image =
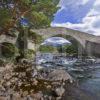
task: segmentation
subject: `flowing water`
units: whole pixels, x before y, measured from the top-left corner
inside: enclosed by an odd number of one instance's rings
[[[86,79],[86,77],[84,80],[84,78],[80,80],[80,88],[82,88],[82,89],[87,91],[88,92],[92,95],[93,95],[97,98],[99,98],[99,100],[100,100],[100,69],[96,69],[96,70],[90,72],[91,76],[92,77],[90,77]]]
[[[68,100],[100,100],[100,64],[93,65],[77,66],[71,66],[69,65],[68,67],[68,64],[63,66],[63,63],[59,64],[61,65],[59,66],[54,63],[53,64],[52,63],[48,63],[44,64],[45,66],[46,67],[59,68],[63,69],[62,68],[69,72],[76,80],[78,80],[79,87],[79,92],[76,92],[73,99],[71,96],[73,95],[69,96],[72,98],[69,99],[68,97]],[[78,98],[74,97],[76,96],[80,96],[79,95],[81,96]],[[84,98],[83,94],[85,94],[85,97],[87,98]],[[65,96],[64,100],[65,100],[66,96]],[[82,91],[80,91],[81,88]]]
[[[73,66],[74,68],[74,70],[71,68],[72,70],[69,71],[70,74],[77,80],[78,80],[78,88],[70,87],[69,90],[70,94],[69,92],[70,95],[66,95],[69,93],[67,92],[66,94],[64,98],[64,99],[65,100],[66,100],[65,98],[67,98],[67,100],[95,100],[100,100],[100,65],[93,65],[89,66],[84,66],[81,68],[81,65],[79,71],[77,70],[75,70],[75,67],[77,67],[77,66]],[[87,68],[87,70],[83,71],[82,69],[85,68]]]

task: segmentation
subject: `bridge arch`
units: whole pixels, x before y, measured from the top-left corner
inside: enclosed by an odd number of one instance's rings
[[[57,35],[53,35],[55,36],[45,38],[43,42],[42,43],[46,40],[54,37],[59,38],[60,37],[67,40],[71,43],[71,46],[72,44],[74,48],[77,52],[77,55],[78,57],[83,55],[84,53],[85,55],[85,50],[83,46],[78,42],[80,41],[78,41],[74,38],[68,35],[65,35],[59,34]],[[38,47],[39,49],[41,45],[39,45]],[[39,50],[38,48],[37,52]],[[67,44],[66,43],[66,45],[67,45]]]
[[[67,35],[73,37],[75,39],[85,48],[85,42],[86,42],[84,38],[84,34],[80,33],[82,32],[72,30],[70,29],[59,27],[60,28],[56,27],[52,27],[51,28],[43,29],[31,30],[31,31],[35,32],[40,35],[42,35],[44,39],[46,39],[50,37],[54,37],[53,36],[61,34],[62,35]]]
[[[61,37],[62,37],[68,40],[73,44],[77,43],[78,47],[78,55],[79,57],[83,55],[82,54],[86,53],[85,50],[85,41],[86,43],[85,38],[84,40],[82,33],[81,35],[79,31],[69,30],[71,29],[61,28],[63,27],[59,28],[56,27],[54,28],[41,29],[37,30],[30,30],[34,32],[35,32],[40,35],[42,35],[42,36],[44,40],[48,38],[55,37],[57,36],[58,38],[58,36]]]

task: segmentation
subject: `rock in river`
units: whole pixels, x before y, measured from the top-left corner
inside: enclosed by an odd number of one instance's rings
[[[61,80],[66,81],[68,81],[68,79],[71,84],[73,81],[72,77],[69,75],[69,73],[64,70],[62,70],[56,69],[58,70],[54,70],[50,73],[49,74],[49,80],[54,81],[63,81]]]

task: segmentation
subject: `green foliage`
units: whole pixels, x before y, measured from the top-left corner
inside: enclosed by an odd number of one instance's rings
[[[50,19],[41,12],[37,12],[36,11],[32,12],[33,13],[29,16],[31,23],[32,21],[33,28],[43,28],[45,26],[46,27],[50,26]]]
[[[0,27],[2,27],[6,25],[7,23],[11,21],[11,14],[10,14],[8,9],[4,8],[0,8]]]
[[[58,48],[57,46],[57,51],[60,53],[65,53],[65,46],[59,46]]]
[[[12,44],[7,42],[3,42],[1,45],[1,50],[2,56],[6,58],[10,58],[16,56],[17,53],[18,55],[18,49]]]
[[[33,59],[34,55],[35,55],[35,51],[31,49],[27,49],[25,52],[25,58],[29,59]]]
[[[21,0],[21,3],[24,5],[30,5],[32,2],[32,0]]]
[[[25,17],[32,23],[33,27],[34,28],[46,27],[50,26],[50,23],[52,19],[54,14],[57,10],[56,3],[54,3],[54,0],[35,0],[33,3],[33,0],[11,0],[13,1],[7,0],[6,1],[4,0],[0,1],[2,2],[0,5],[1,6],[0,11],[1,15],[0,13],[0,28],[2,24],[3,25],[7,24],[5,23],[9,21],[16,20],[18,15],[20,17],[21,17],[20,14],[20,13],[24,13],[21,15]],[[9,6],[8,6],[10,3],[14,5],[14,8],[9,8]],[[16,24],[18,21],[17,19]],[[16,4],[17,6],[17,7],[15,6]],[[6,4],[4,5],[1,4]]]
[[[56,47],[51,46],[41,45],[39,49],[40,52],[46,53],[50,53],[57,52],[57,51]]]
[[[13,29],[12,31],[11,29],[7,35],[13,37],[15,37],[16,38],[18,34],[18,31],[17,31]]]
[[[67,53],[69,55],[76,55],[78,52],[77,47],[76,49],[75,45],[71,44],[72,45],[68,45],[57,47],[58,52],[61,53]]]
[[[78,51],[77,50],[74,45],[70,45],[66,48],[66,52],[69,54],[77,54]]]
[[[29,39],[33,40],[35,44],[39,44],[42,43],[43,39],[42,36],[37,34],[38,33],[33,32],[29,32],[28,36],[29,38]]]
[[[54,0],[34,0],[36,1],[30,0],[4,0],[0,1],[0,21],[1,19],[0,24],[0,32],[5,31],[2,33],[4,33],[8,34],[9,32],[9,31],[11,36],[11,32],[10,30],[14,30],[12,29],[14,29],[16,25],[16,30],[19,31],[19,35],[17,41],[19,52],[19,53],[24,55],[24,51],[26,51],[23,49],[27,49],[27,41],[28,37],[26,36],[28,36],[33,39],[34,42],[36,43],[40,43],[42,40],[41,36],[34,34],[36,33],[29,33],[31,32],[25,30],[29,30],[21,26],[19,19],[23,16],[24,17],[28,20],[30,24],[27,28],[31,29],[31,28],[35,29],[33,28],[45,28],[50,26],[50,22],[53,20],[53,16],[54,14],[57,10],[56,3],[54,3]],[[9,57],[7,53],[3,51],[5,56]],[[10,7],[7,5],[12,4],[13,4],[13,7]],[[12,33],[14,36],[13,32]],[[3,4],[5,5],[2,5]]]
[[[50,22],[53,20],[53,16],[54,14],[57,10],[57,8],[55,4],[54,4],[52,0],[38,0],[38,2],[37,3],[32,5],[31,8],[32,6],[32,11],[26,14],[26,16],[32,24],[33,26],[33,28],[40,28],[49,27],[50,26]]]

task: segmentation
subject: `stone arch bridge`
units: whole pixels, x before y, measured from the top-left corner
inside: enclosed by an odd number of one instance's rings
[[[51,28],[39,29],[34,30],[32,29],[31,31],[35,32],[40,35],[45,39],[55,36],[59,35],[59,34],[61,35],[70,36],[79,42],[79,44],[82,44],[80,45],[79,46],[79,50],[78,48],[79,54],[80,55],[81,55],[85,52],[82,51],[86,50],[85,51],[88,55],[89,56],[93,56],[100,57],[100,36],[97,36],[82,32],[74,30],[68,28],[56,27],[49,27]],[[9,42],[15,44],[16,44],[16,40],[18,39],[11,37],[9,37],[5,35],[1,35],[0,38],[0,43],[5,42]],[[35,46],[31,46],[35,44],[31,41],[29,40],[28,39],[29,48],[33,48]]]
[[[40,35],[42,35],[44,39],[46,39],[60,34],[63,35],[67,35],[72,37],[78,41],[81,45],[81,47],[79,44],[79,54],[80,56],[83,52],[84,54],[84,51],[85,49],[85,52],[86,52],[88,56],[93,56],[100,57],[100,37],[98,36],[97,36],[83,32],[78,31],[67,28],[57,27],[51,27],[49,28],[44,29],[30,30],[34,32],[35,32]],[[83,51],[82,48],[84,49]]]

